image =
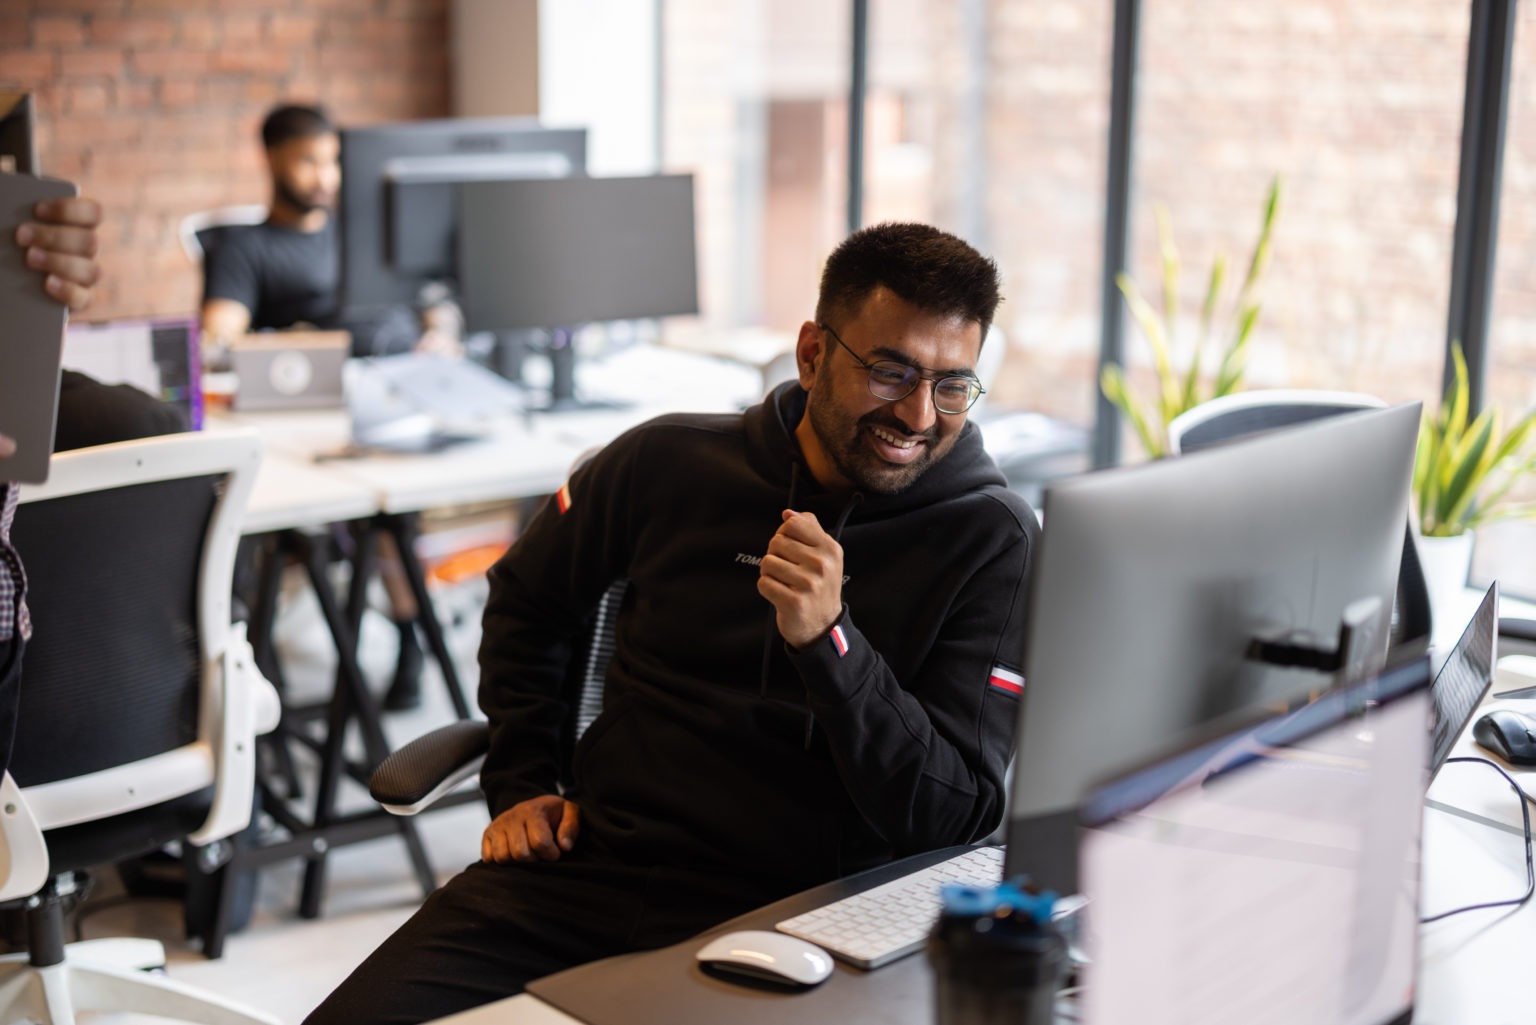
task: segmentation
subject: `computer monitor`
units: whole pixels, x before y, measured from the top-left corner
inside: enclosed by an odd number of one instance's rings
[[[472,330],[501,330],[532,327],[554,329],[552,405],[572,401],[574,352],[570,345],[571,329],[594,322],[692,314],[698,311],[693,175],[686,174],[648,176],[502,181],[468,183],[460,189],[459,283],[466,324]]]
[[[1045,489],[1042,541],[1031,587],[1026,667],[1007,829],[1009,874],[1025,873],[1062,893],[1076,889],[1074,810],[1090,783],[1170,748],[1193,728],[1253,706],[1287,706],[1338,681],[1375,671],[1385,656],[1420,413],[1415,403],[1314,422],[1195,454],[1063,480]],[[1306,661],[1315,654],[1317,668],[1276,663]],[[1335,665],[1341,646],[1348,666]]]
[[[1191,1025],[1266,1020],[1328,1025],[1402,1025],[1410,1020],[1418,968],[1419,862],[1424,766],[1429,746],[1429,659],[1423,654],[1350,687],[1337,689],[1293,712],[1220,727],[1212,736],[1095,786],[1082,803],[1080,865],[1088,904],[1083,939],[1088,956],[1080,1021]]]
[[[425,284],[440,281],[452,284],[456,276],[457,190],[464,182],[581,175],[586,169],[586,129],[546,127],[531,118],[477,118],[434,120],[349,128],[340,132],[342,179],[339,218],[341,237],[341,299],[344,321],[368,321],[399,307],[416,305]]]

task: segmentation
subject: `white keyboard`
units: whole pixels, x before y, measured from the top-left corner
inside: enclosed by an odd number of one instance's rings
[[[872,969],[922,949],[942,907],[940,888],[943,882],[993,886],[1002,880],[1004,850],[996,846],[964,852],[950,859],[778,923],[777,930],[810,941],[857,968]]]

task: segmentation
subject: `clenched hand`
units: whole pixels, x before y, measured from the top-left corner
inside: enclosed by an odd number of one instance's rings
[[[842,613],[843,549],[822,527],[813,513],[784,510],[782,524],[771,540],[760,567],[758,590],[775,608],[777,628],[784,639],[794,648],[804,648],[828,632]]]
[[[579,832],[580,813],[577,805],[557,795],[545,795],[520,802],[499,815],[486,827],[482,839],[482,860],[488,862],[523,862],[554,861],[572,849]]]

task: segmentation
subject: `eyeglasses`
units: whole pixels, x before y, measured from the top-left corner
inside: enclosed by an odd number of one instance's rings
[[[831,327],[823,323],[817,323],[819,327],[832,336],[859,364],[867,372],[869,392],[875,397],[887,401],[898,401],[907,397],[916,389],[920,380],[931,380],[934,406],[940,413],[959,414],[967,411],[986,390],[974,378],[960,375],[941,375],[907,364],[891,360],[865,361],[846,344]]]

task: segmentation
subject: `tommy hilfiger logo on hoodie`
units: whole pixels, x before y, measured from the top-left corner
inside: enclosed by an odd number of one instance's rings
[[[556,495],[557,504],[559,511],[562,515],[568,511],[572,503],[572,498],[569,481],[566,481],[560,488]]]
[[[1022,675],[1001,665],[995,665],[991,671],[988,682],[989,686],[1014,695],[1021,695],[1024,688],[1025,679]]]

